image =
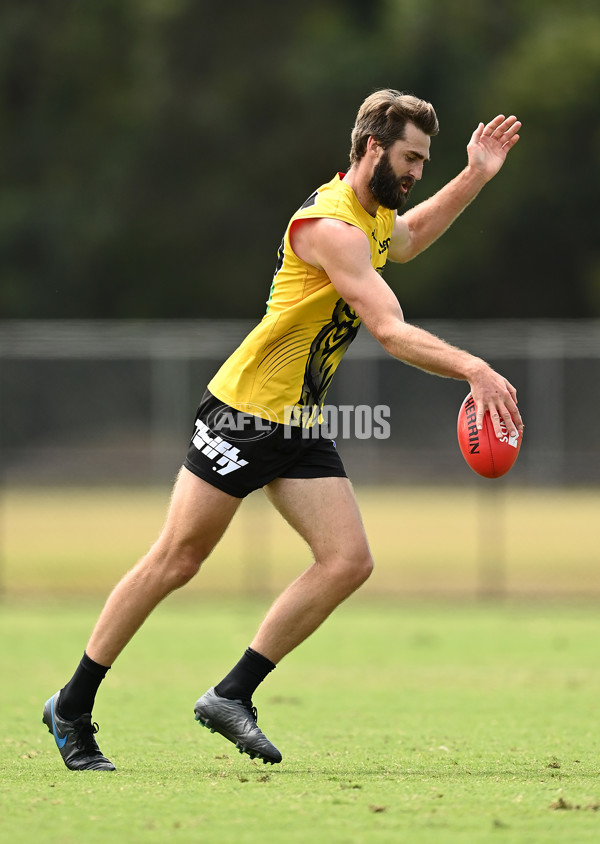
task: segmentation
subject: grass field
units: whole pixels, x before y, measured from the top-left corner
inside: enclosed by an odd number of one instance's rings
[[[108,674],[95,711],[101,748],[118,765],[116,774],[68,773],[41,719],[42,703],[71,675],[108,588],[154,539],[168,501],[165,491],[103,490],[13,491],[3,497],[1,524],[4,598],[0,606],[0,703],[4,727],[0,740],[0,842],[205,842],[222,844],[270,841],[358,844],[409,842],[413,844],[539,844],[600,842],[600,759],[598,642],[600,631],[597,529],[599,492],[538,492],[498,487],[482,496],[472,490],[358,490],[377,565],[372,581],[270,676],[255,698],[261,726],[285,756],[281,766],[265,766],[238,754],[230,743],[195,724],[192,711],[196,698],[223,675],[246,647],[274,591],[307,563],[306,549],[259,497],[249,499],[199,579],[159,607]],[[476,601],[476,593],[490,584],[507,590],[505,600]]]
[[[285,756],[281,766],[264,766],[236,753],[232,745],[194,723],[193,701],[236,660],[264,609],[259,603],[205,602],[174,597],[157,611],[108,675],[96,708],[100,746],[117,764],[117,774],[67,772],[40,718],[44,699],[63,683],[77,659],[98,605],[79,603],[3,606],[0,699],[3,712],[0,840],[15,842],[232,842],[414,842],[531,844],[600,841],[600,769],[598,644],[600,623],[595,605],[444,603],[351,600],[312,638],[279,666],[256,696],[260,723]]]

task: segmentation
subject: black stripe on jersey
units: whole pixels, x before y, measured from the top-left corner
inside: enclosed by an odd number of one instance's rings
[[[267,356],[276,351],[279,346],[286,343],[293,336],[305,330],[305,326],[298,325],[293,327],[283,336],[277,338],[265,346],[265,352],[267,352]]]
[[[318,193],[318,189],[312,193],[302,205],[299,210],[301,210],[312,206],[316,204]]]
[[[285,365],[291,364],[297,360],[305,358],[306,353],[304,349],[299,353],[301,354],[291,355],[285,360]],[[265,379],[260,382],[260,386],[263,387],[274,377],[280,372],[283,367],[283,365],[273,370]]]
[[[299,349],[305,349],[307,353],[310,348],[304,338],[300,338],[292,343],[286,345],[286,348],[281,350],[277,357],[271,359],[269,363],[265,365],[266,361],[264,359],[259,366],[260,369],[265,368],[267,375],[274,369],[278,369],[285,365],[288,353],[294,353]]]
[[[296,341],[301,338],[303,339],[306,328],[301,326],[299,326],[290,330],[284,335],[265,347],[265,352],[261,361],[260,365],[264,365],[269,364],[282,348],[287,347],[290,341]]]
[[[336,303],[332,313],[331,320],[321,329],[312,342],[310,352],[306,363],[302,393],[296,403],[299,407],[308,406],[321,406],[338,363],[346,350],[357,334],[361,321],[355,312],[341,297]]]

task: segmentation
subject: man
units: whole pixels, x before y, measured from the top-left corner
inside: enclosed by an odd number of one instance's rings
[[[432,105],[392,89],[371,94],[360,107],[353,133],[349,170],[315,191],[291,219],[280,248],[266,315],[212,379],[200,406],[190,449],[175,485],[165,527],[149,552],[116,586],[105,605],[72,679],[45,704],[43,720],[53,734],[66,766],[72,769],[114,770],[114,765],[98,750],[91,714],[97,689],[110,666],[156,605],[167,595],[190,580],[218,542],[245,495],[259,487],[310,546],[315,562],[277,598],[238,664],[195,703],[195,720],[235,743],[240,751],[276,764],[282,755],[259,729],[251,699],[257,687],[282,658],[309,636],[370,575],[373,564],[354,493],[333,443],[317,430],[319,412],[334,371],[362,321],[391,356],[432,373],[468,381],[476,403],[478,427],[487,409],[498,437],[503,423],[512,436],[523,428],[513,387],[483,361],[404,321],[399,302],[380,274],[387,259],[404,262],[414,258],[443,233],[501,167],[519,137],[517,118],[500,116],[476,128],[467,147],[466,168],[436,194],[400,216],[396,211],[403,206],[429,158],[430,140],[439,127]]]

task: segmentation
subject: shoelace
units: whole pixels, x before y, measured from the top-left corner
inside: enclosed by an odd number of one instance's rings
[[[76,746],[82,751],[93,752],[99,749],[93,736],[99,731],[99,727],[96,722],[92,722],[90,716],[82,716],[73,723],[74,730],[77,732]]]
[[[245,706],[252,716],[255,722],[258,723],[258,720],[257,711],[256,707],[252,705],[252,701],[243,701],[244,706]]]

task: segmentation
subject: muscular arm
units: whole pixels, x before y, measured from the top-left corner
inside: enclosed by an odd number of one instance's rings
[[[506,118],[501,114],[487,125],[480,123],[467,145],[468,164],[465,169],[433,196],[397,217],[390,245],[389,258],[394,261],[405,262],[412,259],[439,238],[474,199],[486,183],[495,176],[502,166],[510,149],[518,142],[521,123],[513,116]]]
[[[369,244],[365,234],[358,228],[337,220],[322,218],[301,222],[291,233],[293,249],[301,259],[325,271],[339,294],[355,311],[372,334],[389,354],[411,365],[440,376],[459,379],[469,382],[478,410],[477,424],[481,427],[484,412],[489,409],[496,434],[501,437],[500,422],[504,421],[509,432],[514,435],[516,426],[522,428],[522,422],[516,403],[516,391],[505,379],[489,367],[483,360],[449,344],[432,334],[415,326],[405,323],[400,305],[392,290],[383,279],[371,266]]]
[[[415,257],[439,238],[476,197],[485,184],[480,175],[467,167],[433,196],[396,218],[389,251],[389,260],[405,263]]]

